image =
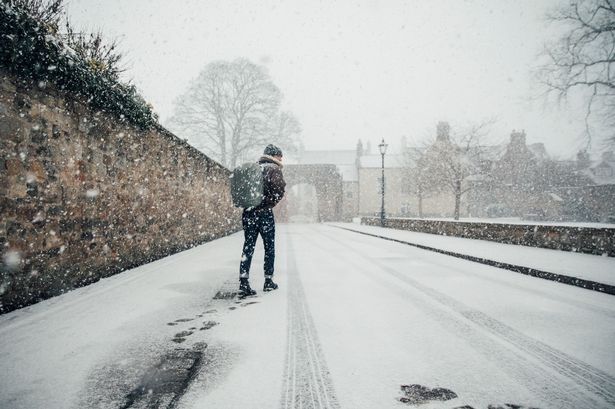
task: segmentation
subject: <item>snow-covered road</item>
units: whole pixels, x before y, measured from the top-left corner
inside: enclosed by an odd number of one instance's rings
[[[279,225],[277,235],[278,255],[276,266],[280,290],[244,300],[211,299],[220,288],[234,288],[242,238],[239,233],[110,278],[93,285],[0,317],[0,408],[147,407],[147,392],[154,396],[162,389],[175,399],[148,401],[150,407],[205,408],[401,408],[414,406],[400,402],[402,385],[416,384],[429,388],[446,388],[458,396],[448,401],[424,401],[420,409],[468,407],[487,409],[488,405],[510,403],[543,408],[615,408],[615,297],[588,290],[531,277],[323,225]],[[186,369],[183,384],[169,386],[143,379],[150,373],[164,373],[165,361],[178,354]],[[251,279],[257,291],[262,285],[262,246],[258,243]]]

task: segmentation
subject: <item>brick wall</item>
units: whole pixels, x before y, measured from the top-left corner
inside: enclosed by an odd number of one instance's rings
[[[586,227],[513,224],[466,222],[442,221],[438,220],[398,219],[386,218],[384,227],[425,233],[493,241],[502,243],[528,246],[601,255],[615,256],[615,228],[592,228]],[[380,226],[380,218],[362,218],[361,223],[367,225]]]
[[[0,312],[6,312],[96,281],[101,278],[238,230],[239,214],[232,206],[228,189],[229,171],[162,128],[143,131],[107,114],[90,110],[87,104],[48,86],[43,87],[22,82],[0,71],[0,251],[2,255],[0,275]]]

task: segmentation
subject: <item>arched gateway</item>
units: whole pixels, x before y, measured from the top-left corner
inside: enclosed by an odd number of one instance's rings
[[[283,170],[287,192],[295,185],[304,183],[313,185],[315,187],[318,206],[317,213],[318,221],[322,222],[342,220],[342,177],[335,165],[323,164],[285,164]],[[286,209],[286,201],[283,200],[277,214],[279,219],[284,222],[288,221],[288,217]]]

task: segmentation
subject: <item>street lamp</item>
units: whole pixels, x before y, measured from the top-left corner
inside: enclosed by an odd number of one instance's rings
[[[382,138],[382,142],[378,145],[382,158],[382,162],[381,195],[382,200],[381,205],[381,209],[380,218],[381,226],[384,227],[385,221],[385,185],[384,162],[384,158],[388,146]]]

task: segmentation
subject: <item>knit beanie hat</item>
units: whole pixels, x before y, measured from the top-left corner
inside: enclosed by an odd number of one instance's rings
[[[265,154],[263,155],[274,156],[278,156],[282,157],[282,150],[278,147],[272,144],[268,144],[270,145],[267,145],[263,153]]]

